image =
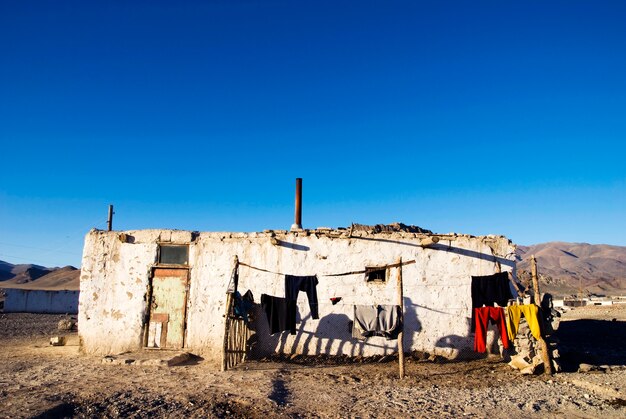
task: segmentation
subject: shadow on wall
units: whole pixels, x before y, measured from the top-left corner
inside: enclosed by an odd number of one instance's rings
[[[458,360],[473,359],[481,358],[486,356],[486,354],[480,354],[473,351],[474,337],[471,328],[471,319],[466,317],[468,335],[464,336],[453,334],[444,336],[438,339],[435,345],[435,347],[448,350],[451,355],[450,359]],[[488,330],[492,329],[491,325]]]
[[[297,244],[284,241],[277,239],[275,239],[275,241],[276,245],[288,248],[293,250],[300,251],[307,251],[311,249],[307,246]]]
[[[301,320],[298,312],[297,317],[297,328],[295,336],[290,335],[288,331],[271,335],[267,318],[260,305],[256,304],[253,310],[254,319],[251,323],[251,328],[254,332],[249,341],[250,351],[249,358],[256,359],[265,357],[275,353],[282,354],[327,355],[363,356],[368,348],[372,348],[386,352],[397,352],[397,340],[387,340],[383,338],[371,338],[363,341],[352,337],[351,327],[354,320],[344,313],[330,313],[317,320],[312,320],[309,313]],[[423,330],[417,315],[418,305],[412,303],[410,298],[404,297],[404,338],[405,350],[409,351],[412,343],[417,334]],[[311,322],[318,323],[315,331],[304,330],[306,325]]]
[[[503,265],[515,268],[516,265],[514,260],[510,260],[500,256],[496,256],[492,254],[483,253],[475,251],[438,243],[427,247],[427,249],[436,250],[459,254],[463,256],[477,258],[483,260],[490,261],[495,263],[496,261]],[[418,244],[386,239],[363,237],[353,237],[353,239],[365,240],[370,241],[385,242],[403,245],[420,248],[424,248]]]

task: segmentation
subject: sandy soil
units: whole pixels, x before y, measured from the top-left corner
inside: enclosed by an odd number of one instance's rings
[[[68,345],[61,347],[48,346],[49,337],[64,333],[57,331],[57,323],[64,316],[25,314],[0,314],[0,417],[299,417],[514,417],[524,417],[535,414],[550,417],[626,417],[626,310],[626,306],[577,308],[564,314],[560,331],[563,359],[573,371],[581,361],[605,366],[604,372],[567,372],[549,376],[521,376],[498,357],[459,362],[437,362],[408,358],[407,377],[403,380],[397,379],[397,365],[394,361],[336,365],[302,362],[249,362],[222,374],[214,366],[195,358],[183,365],[171,367],[102,364],[102,358],[79,355],[76,334],[67,331]],[[603,338],[605,332],[611,339]]]

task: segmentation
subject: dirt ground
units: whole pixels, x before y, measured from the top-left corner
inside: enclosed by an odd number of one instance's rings
[[[38,418],[65,417],[265,417],[386,417],[524,417],[535,414],[550,417],[626,417],[626,305],[617,306],[578,308],[564,313],[559,331],[562,358],[566,372],[553,375],[522,376],[498,357],[458,362],[431,361],[409,357],[405,379],[399,381],[396,361],[338,365],[288,362],[247,362],[224,374],[201,359],[194,358],[182,365],[171,367],[103,364],[101,357],[79,355],[76,332],[65,332],[69,344],[54,348],[48,344],[50,336],[64,334],[57,330],[57,322],[65,316],[26,314],[0,314],[0,417],[34,417]],[[581,362],[605,367],[600,371],[576,372]]]

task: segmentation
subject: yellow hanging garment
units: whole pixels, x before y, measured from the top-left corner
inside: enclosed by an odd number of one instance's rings
[[[540,323],[538,315],[538,307],[532,303],[527,305],[512,305],[507,308],[508,317],[507,328],[508,336],[511,341],[514,340],[518,332],[521,315],[523,314],[528,324],[532,334],[537,340],[541,340],[541,334]]]

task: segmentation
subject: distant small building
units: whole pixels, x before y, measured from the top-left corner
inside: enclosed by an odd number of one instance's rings
[[[26,281],[22,277],[0,282],[0,287],[5,292],[4,312],[20,312],[62,314],[77,314],[78,310],[80,270],[70,266],[62,268],[44,269],[48,272],[41,275],[29,275],[33,280]]]
[[[354,313],[354,305],[385,305],[398,303],[398,277],[402,268],[404,304],[404,350],[419,350],[455,359],[473,348],[473,337],[470,333],[472,275],[490,275],[503,270],[515,274],[515,246],[503,236],[436,235],[429,232],[377,231],[320,228],[315,230],[269,231],[258,233],[203,233],[174,230],[145,230],[120,232],[92,230],[86,235],[82,263],[78,325],[82,352],[94,354],[113,354],[149,347],[191,350],[212,361],[220,361],[225,335],[224,319],[227,290],[233,274],[235,255],[241,263],[238,268],[238,289],[243,293],[250,289],[257,304],[262,294],[283,297],[285,293],[285,275],[317,276],[316,294],[319,305],[319,319],[313,319],[306,292],[300,292],[297,302],[297,324],[295,334],[283,333],[270,335],[264,313],[260,312],[251,327],[256,332],[253,339],[255,347],[288,354],[367,356],[397,352],[397,341],[374,336],[364,341],[353,338],[349,329]],[[401,268],[396,262],[402,258]]]
[[[6,295],[4,303],[4,312],[8,313],[13,312],[47,313],[54,314],[78,314],[79,290],[42,290],[18,288],[5,288],[4,291]]]

